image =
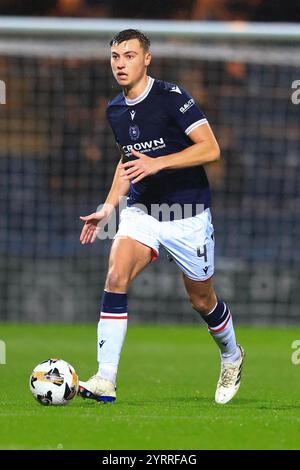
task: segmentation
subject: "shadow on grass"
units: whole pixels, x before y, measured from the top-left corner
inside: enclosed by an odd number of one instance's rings
[[[115,403],[99,403],[95,400],[81,399],[75,399],[72,403],[73,408],[89,409],[95,407],[108,409],[111,407],[125,407],[136,408],[162,406],[170,408],[174,408],[183,407],[187,405],[194,408],[214,408],[219,410],[234,409],[248,409],[284,411],[300,409],[300,402],[288,403],[269,401],[263,401],[252,398],[236,398],[225,405],[220,405],[214,402],[212,397],[191,395],[182,397],[166,396],[164,397],[140,398],[129,400],[125,398],[118,399]]]

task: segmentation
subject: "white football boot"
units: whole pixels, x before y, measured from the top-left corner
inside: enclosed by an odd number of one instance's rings
[[[100,403],[105,403],[114,402],[116,399],[116,389],[115,385],[111,382],[97,375],[93,375],[87,382],[79,381],[78,395],[82,397],[82,398],[86,398],[93,399]]]
[[[237,361],[232,363],[228,362],[221,362],[221,371],[219,379],[217,385],[215,396],[215,402],[219,404],[225,404],[229,402],[234,396],[237,392],[240,386],[241,376],[242,369],[245,356],[244,349],[239,345],[237,345],[241,353],[241,357]]]

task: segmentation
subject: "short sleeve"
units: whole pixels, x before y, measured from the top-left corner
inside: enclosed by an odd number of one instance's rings
[[[116,141],[117,141],[117,137],[114,127],[111,114],[109,106],[108,106],[106,110],[106,117],[109,124],[111,128],[114,135]]]
[[[207,119],[203,112],[192,97],[187,91],[180,87],[175,85],[170,87],[168,91],[168,100],[169,104],[168,108],[171,116],[176,122],[185,134],[187,135],[191,132],[197,127],[206,123],[207,123]]]

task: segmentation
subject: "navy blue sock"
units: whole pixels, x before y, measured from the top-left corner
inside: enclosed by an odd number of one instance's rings
[[[115,293],[104,291],[103,293],[101,311],[101,318],[107,317],[109,315],[119,317],[124,316],[124,314],[127,314],[127,293]]]
[[[115,384],[122,347],[124,342],[127,328],[127,294],[121,293],[113,293],[104,291],[102,299],[102,304],[100,318],[98,325],[98,360],[99,366],[98,373],[101,377],[110,381]]]
[[[215,331],[222,327],[224,328],[229,320],[230,316],[230,312],[226,304],[222,300],[218,300],[218,301],[213,311],[207,315],[203,315],[202,317],[207,324],[210,331]]]
[[[218,346],[222,357],[222,361],[233,362],[239,359],[240,355],[239,349],[237,345],[231,315],[231,314],[226,304],[222,300],[218,300],[217,304],[211,313],[207,315],[203,315],[202,317],[207,324],[208,325],[208,329]]]

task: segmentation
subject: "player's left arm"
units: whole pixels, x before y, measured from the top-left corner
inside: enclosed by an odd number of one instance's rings
[[[220,148],[208,122],[204,122],[189,133],[189,138],[192,140],[193,144],[185,149],[177,153],[158,158],[161,162],[161,169],[178,169],[202,165],[216,161],[220,158]]]
[[[161,157],[154,158],[146,156],[138,151],[132,150],[132,154],[138,159],[121,165],[123,179],[132,180],[132,183],[136,183],[146,177],[154,174],[162,170],[173,169],[179,169],[201,165],[203,165],[220,159],[220,149],[216,139],[208,123],[204,122],[189,133],[189,137],[193,143],[192,145],[179,152]]]

